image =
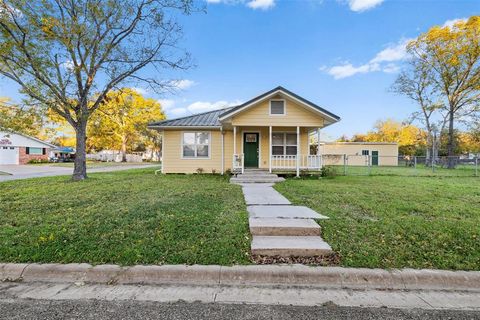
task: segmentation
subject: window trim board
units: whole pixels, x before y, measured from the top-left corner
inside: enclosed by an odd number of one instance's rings
[[[212,151],[212,131],[201,130],[199,131],[181,131],[180,138],[180,147],[181,145],[180,151],[181,159],[184,160],[209,160],[211,159]],[[208,150],[208,157],[188,156],[184,156],[184,134],[187,133],[195,133],[193,134],[202,133],[208,133],[209,137]],[[196,140],[196,136],[195,134],[195,138]],[[196,146],[196,141],[195,144]]]

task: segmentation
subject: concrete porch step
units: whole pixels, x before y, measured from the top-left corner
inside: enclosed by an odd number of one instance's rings
[[[274,205],[248,205],[247,209],[250,218],[279,218],[288,219],[286,218],[295,219],[328,219],[328,217],[320,214],[309,208],[304,206],[296,206]]]
[[[253,236],[251,246],[251,253],[254,255],[279,256],[287,257],[292,256],[301,256],[305,257],[312,256],[317,256],[332,253],[332,248],[319,236]]]
[[[320,236],[320,226],[314,221],[310,219],[290,219],[268,218],[249,218],[249,223],[250,231],[253,236]]]
[[[233,183],[239,183],[237,184],[246,183],[273,183],[280,182],[284,181],[284,178],[276,177],[257,177],[251,176],[253,177],[249,177],[241,176],[243,177],[237,176],[239,177],[234,177],[230,178],[230,182]]]

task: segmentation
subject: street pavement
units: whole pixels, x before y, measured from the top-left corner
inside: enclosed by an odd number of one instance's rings
[[[0,165],[0,172],[10,173],[7,175],[0,175],[0,182],[4,181],[24,179],[33,178],[53,176],[71,175],[73,172],[73,167],[65,167],[49,165]],[[87,168],[87,173],[104,172],[108,172],[124,170],[157,167],[160,165],[156,164],[119,164],[117,167],[117,165],[101,167]]]
[[[375,319],[392,320],[406,319],[433,320],[469,320],[480,319],[480,313],[472,311],[404,309],[374,308],[339,307],[333,304],[313,307],[281,305],[256,305],[236,304],[188,303],[184,302],[168,303],[141,301],[67,300],[60,301],[16,299],[8,300],[0,299],[0,319],[17,320],[49,320],[64,319],[105,320],[109,319],[122,320],[127,319],[136,320],[161,319],[165,320],[198,319],[218,320],[229,319],[241,320],[252,319],[259,319],[311,320],[316,319],[328,320],[332,319],[367,320]]]

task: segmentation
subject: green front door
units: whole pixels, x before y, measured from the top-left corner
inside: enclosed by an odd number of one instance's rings
[[[256,168],[260,165],[258,164],[259,144],[259,134],[257,133],[244,133],[244,144],[243,148],[244,152],[244,157],[245,167]]]
[[[379,155],[378,151],[372,151],[372,165],[374,166],[378,166],[379,160]]]

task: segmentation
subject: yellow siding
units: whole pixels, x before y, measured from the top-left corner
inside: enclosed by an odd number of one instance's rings
[[[337,143],[333,144],[329,143],[322,146],[321,150],[323,155],[333,155],[329,157],[324,157],[324,164],[336,165],[343,164],[343,156],[332,156],[335,155],[348,155],[348,165],[364,165],[368,164],[368,157],[362,156],[362,150],[369,150],[369,154],[371,155],[373,151],[378,151],[379,161],[380,166],[398,166],[398,145],[394,144],[351,144]]]
[[[202,168],[205,173],[211,173],[213,168],[217,173],[221,173],[222,167],[221,156],[222,152],[221,147],[221,132],[217,130],[211,132],[210,159],[182,159],[182,132],[195,132],[195,130],[165,130],[164,135],[163,166],[164,173],[196,173],[198,168]],[[260,152],[259,167],[268,169],[269,165],[269,127],[239,127],[237,130],[237,153],[243,153],[243,133],[248,132],[260,132]],[[232,169],[233,153],[233,131],[226,131],[224,134],[224,144],[225,148],[224,155],[224,170]],[[304,155],[308,154],[308,128],[300,128],[300,153]],[[296,132],[296,128],[286,127],[273,127],[273,132]]]
[[[323,127],[324,123],[324,119],[314,112],[310,111],[291,100],[285,99],[282,95],[271,99],[276,99],[280,98],[286,100],[286,115],[269,115],[269,100],[264,101],[232,117],[232,125],[237,126],[296,126],[300,125],[306,127]]]
[[[210,159],[182,159],[182,132],[195,132],[196,130],[166,130],[164,134],[163,165],[163,173],[196,173],[198,168],[202,168],[205,173],[211,173],[212,169],[221,174],[222,166],[221,156],[222,152],[221,145],[221,133],[219,130],[211,131],[210,155]],[[225,145],[224,160],[225,170],[231,168],[233,153],[233,145],[232,132],[225,132],[224,141]],[[209,131],[207,130],[198,130],[196,131]]]

